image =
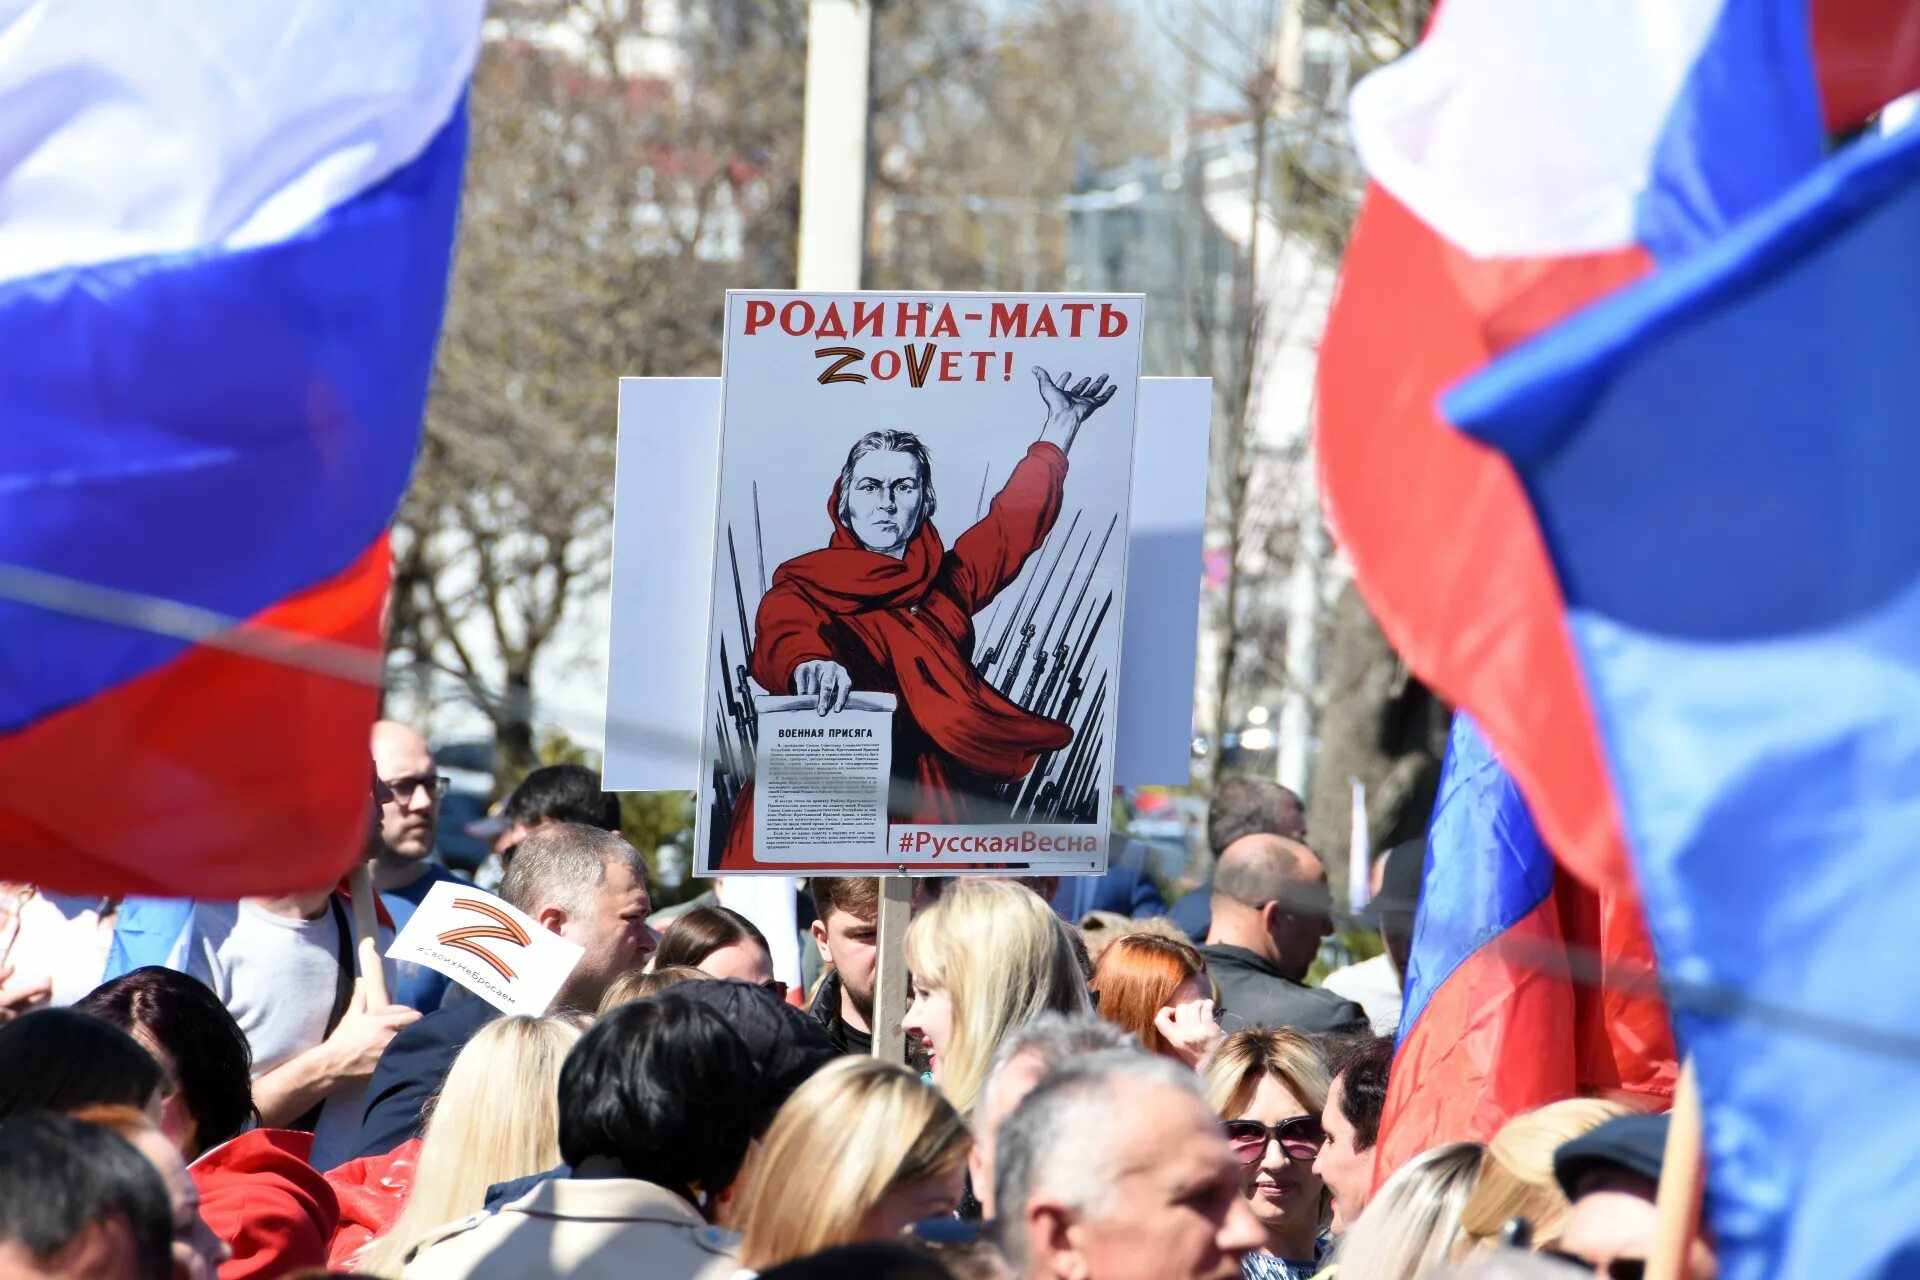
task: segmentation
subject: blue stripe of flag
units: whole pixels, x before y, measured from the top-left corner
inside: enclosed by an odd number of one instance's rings
[[[1914,488],[1920,461],[1920,129],[1851,146],[1765,211],[1689,259],[1579,316],[1448,397],[1447,414],[1512,457],[1527,486],[1558,571],[1614,775],[1679,1034],[1698,1071],[1706,1119],[1709,1209],[1726,1279],[1911,1276],[1919,1266],[1920,1126],[1920,993],[1904,943],[1920,907],[1920,515]]]
[[[0,511],[0,562],[244,617],[336,575],[367,549],[391,519],[411,473],[446,291],[466,134],[463,105],[415,160],[286,241],[238,251],[207,250],[70,269],[0,285]],[[180,640],[0,601],[0,731],[10,730],[162,665],[185,648]]]
[[[1404,1039],[1437,989],[1474,953],[1509,929],[1546,899],[1554,885],[1554,865],[1516,786],[1469,715],[1455,713],[1428,836],[1421,897],[1409,961],[1399,1035]]]

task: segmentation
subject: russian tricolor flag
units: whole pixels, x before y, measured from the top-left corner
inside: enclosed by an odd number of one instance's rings
[[[1547,1039],[1508,1009],[1451,994],[1538,948],[1489,945],[1508,929],[1545,918],[1538,892],[1549,885],[1561,940],[1584,964],[1585,1010],[1576,1005],[1571,1087],[1659,1095],[1673,1087],[1672,1047],[1643,982],[1652,957],[1591,696],[1566,628],[1563,593],[1520,482],[1500,455],[1454,430],[1438,409],[1442,392],[1501,353],[1640,278],[1686,259],[1821,164],[1831,132],[1848,129],[1920,81],[1920,9],[1886,0],[1651,0],[1607,5],[1574,0],[1446,0],[1419,49],[1363,82],[1353,97],[1354,136],[1373,183],[1362,207],[1321,349],[1317,436],[1324,508],[1365,595],[1398,652],[1443,696],[1474,713],[1486,767],[1512,775],[1511,803],[1471,805],[1470,814],[1522,813],[1539,838],[1514,840],[1515,826],[1440,828],[1430,850],[1430,901],[1443,910],[1445,876],[1469,876],[1498,890],[1458,918],[1453,956],[1437,956],[1426,972],[1447,977],[1410,1000],[1402,1052],[1423,1033],[1419,1010],[1465,1021],[1424,1029],[1438,1041],[1469,1027],[1481,1052],[1443,1055],[1450,1076],[1422,1073],[1426,1090],[1528,1098],[1539,1091],[1501,1080]],[[1496,1104],[1465,1122],[1402,1105],[1397,1150],[1418,1149],[1421,1138],[1485,1138],[1504,1115]],[[1548,848],[1569,876],[1539,870]],[[1462,783],[1458,733],[1449,781]],[[1420,929],[1438,937],[1437,915]]]
[[[464,152],[463,93],[479,48],[480,0],[322,0],[285,4],[60,0],[14,7],[0,25],[0,451],[0,874],[67,890],[230,897],[330,884],[361,852],[369,801],[368,726],[373,718],[388,564],[384,533],[410,477],[445,298]]]
[[[1446,398],[1449,416],[1513,460],[1544,534],[1622,808],[1683,1044],[1696,1067],[1705,1119],[1709,1210],[1724,1277],[1908,1277],[1920,1270],[1920,994],[1910,938],[1920,907],[1920,514],[1916,514],[1920,402],[1920,129],[1856,142],[1712,246],[1521,348]]]

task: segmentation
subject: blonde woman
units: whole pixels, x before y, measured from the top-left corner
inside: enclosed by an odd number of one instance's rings
[[[1513,1218],[1524,1218],[1532,1225],[1532,1244],[1537,1248],[1553,1244],[1558,1239],[1570,1206],[1553,1174],[1553,1154],[1559,1146],[1630,1110],[1619,1103],[1593,1098],[1575,1098],[1552,1103],[1511,1119],[1499,1130],[1487,1148],[1487,1158],[1462,1215],[1463,1254],[1489,1252],[1497,1247],[1501,1230]]]
[[[741,1207],[729,1216],[742,1233],[742,1265],[756,1272],[832,1246],[895,1239],[910,1221],[952,1214],[962,1195],[970,1138],[961,1117],[943,1096],[904,1067],[870,1058],[842,1058],[817,1072],[794,1092],[777,1114],[744,1179]]]
[[[1249,1280],[1305,1280],[1320,1269],[1330,1248],[1323,1231],[1327,1208],[1326,1189],[1312,1167],[1326,1136],[1320,1122],[1329,1087],[1326,1063],[1315,1042],[1295,1030],[1258,1027],[1236,1032],[1223,1040],[1204,1071],[1207,1099],[1221,1119],[1232,1151],[1243,1167],[1242,1195],[1267,1234],[1264,1246],[1244,1255],[1241,1272]]]
[[[906,936],[906,958],[912,977],[912,1000],[902,1024],[925,1041],[933,1080],[962,1115],[970,1111],[996,1048],[1006,1033],[1049,1011],[1069,1016],[1092,1011],[1085,980],[1063,927],[1044,900],[1020,884],[1002,880],[960,880],[911,923]]]
[[[552,1169],[561,1163],[557,1134],[557,1084],[563,1062],[583,1030],[574,1018],[512,1016],[495,1019],[474,1036],[455,1059],[427,1123],[406,1205],[391,1228],[373,1242],[354,1269],[378,1275],[398,1275],[412,1246],[433,1229],[482,1209],[488,1186]]]
[[[1414,1280],[1453,1258],[1462,1235],[1462,1213],[1482,1169],[1485,1150],[1479,1143],[1461,1142],[1434,1147],[1410,1160],[1391,1175],[1343,1237],[1336,1256],[1340,1275],[1372,1280]]]
[[[615,979],[601,999],[597,1013],[602,1016],[614,1009],[637,1000],[647,998],[686,982],[710,979],[711,975],[695,967],[679,965],[655,966],[647,971],[632,970]]]

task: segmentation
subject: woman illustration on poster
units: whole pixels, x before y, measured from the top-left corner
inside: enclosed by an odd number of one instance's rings
[[[1011,816],[1000,790],[1024,778],[1040,757],[1072,743],[1071,727],[1018,706],[982,678],[970,660],[975,646],[973,619],[1018,577],[1027,560],[1044,544],[1061,510],[1069,452],[1085,420],[1115,395],[1105,376],[1073,382],[1070,372],[1055,379],[1037,366],[1034,371],[1047,414],[1043,430],[978,521],[946,547],[932,521],[937,505],[931,456],[917,435],[903,430],[872,431],[854,442],[826,504],[834,530],[828,546],[781,563],[758,609],[749,672],[768,691],[815,696],[820,716],[835,714],[855,689],[895,694],[891,809],[898,821],[938,825],[1007,822]],[[737,803],[718,870],[753,865],[752,798],[744,791]]]

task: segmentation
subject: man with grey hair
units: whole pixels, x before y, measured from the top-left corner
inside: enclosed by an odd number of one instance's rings
[[[1168,1060],[1132,1050],[1095,1053],[1044,1079],[999,1127],[994,1190],[1000,1210],[1000,1243],[1016,1280],[1232,1280],[1240,1275],[1240,1257],[1261,1244],[1265,1234],[1241,1195],[1242,1173],[1193,1074]]]
[[[550,823],[533,829],[519,845],[501,886],[501,896],[549,931],[580,945],[585,952],[556,997],[553,1008],[593,1012],[609,986],[621,975],[644,966],[658,939],[645,921],[651,910],[645,863],[640,854],[617,833],[575,823]],[[488,1001],[470,996],[427,1016],[391,1041],[372,1076],[358,1154],[381,1155],[422,1131],[422,1105],[438,1091],[455,1057],[473,1035],[499,1013]]]
[[[1200,948],[1218,990],[1220,1012],[1235,1014],[1244,1024],[1294,1028],[1307,1033],[1366,1031],[1368,1024],[1361,1006],[1321,989],[1304,986],[1306,974],[1331,926],[1326,871],[1316,854],[1302,842],[1259,832],[1238,838],[1223,851],[1215,872],[1211,897],[1212,919],[1205,945]]]
[[[1095,1015],[1066,1016],[1049,1011],[1005,1036],[986,1074],[970,1118],[974,1141],[968,1158],[971,1186],[984,1218],[993,1218],[995,1204],[993,1196],[995,1133],[1002,1122],[1038,1084],[1059,1070],[1090,1054],[1138,1047],[1123,1030]]]

